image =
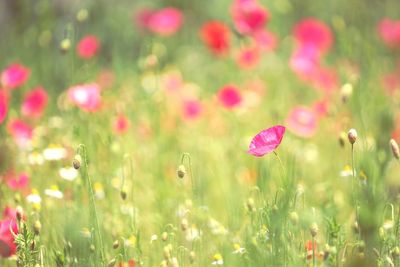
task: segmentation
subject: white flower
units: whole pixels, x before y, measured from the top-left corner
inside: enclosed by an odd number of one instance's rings
[[[193,226],[188,229],[187,228],[186,235],[186,240],[190,242],[192,241],[196,241],[196,240],[200,239],[200,237],[202,233],[201,231],[194,226]]]
[[[159,237],[155,234],[153,234],[150,239],[150,243],[151,243],[157,240],[158,238]]]
[[[234,254],[244,254],[246,250],[238,244],[234,244],[233,248],[234,247],[233,255]]]
[[[60,191],[59,190],[57,186],[53,186],[49,189],[45,189],[44,193],[48,196],[51,197],[58,199],[62,199],[63,197],[63,193]]]
[[[217,253],[218,254],[215,254],[213,258],[212,265],[223,265],[223,259],[221,254]]]
[[[51,145],[43,151],[43,157],[47,160],[51,161],[55,161],[63,159],[66,157],[67,153],[66,149],[60,146],[55,145]]]
[[[27,202],[30,203],[35,204],[39,204],[41,203],[41,199],[40,195],[36,193],[31,193],[33,194],[29,194],[26,198]]]
[[[353,173],[351,167],[348,165],[347,165],[342,169],[344,170],[340,171],[340,176],[343,177],[348,177],[353,175]],[[356,176],[356,171],[355,174]]]
[[[62,178],[69,181],[74,181],[78,174],[78,172],[75,168],[71,167],[64,167],[66,168],[62,168],[59,170],[59,174],[61,177]]]

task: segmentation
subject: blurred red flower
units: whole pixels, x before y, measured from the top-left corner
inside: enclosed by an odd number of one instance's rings
[[[97,37],[93,35],[87,35],[79,41],[79,42],[76,49],[79,56],[84,59],[89,59],[95,56],[97,53],[99,49],[100,45],[100,43]]]
[[[231,11],[235,26],[236,30],[242,34],[250,34],[265,27],[265,26],[269,19],[269,14],[266,8],[261,5],[255,0],[235,0],[232,6]]]
[[[114,119],[113,124],[113,131],[117,134],[121,135],[127,132],[130,126],[130,123],[129,118],[122,114],[120,114]]]
[[[393,48],[399,48],[400,46],[400,20],[392,20],[388,18],[383,18],[378,24],[378,32],[380,36],[386,45]]]
[[[20,119],[12,119],[8,122],[7,127],[7,129],[9,133],[17,144],[18,145],[22,147],[26,146],[32,138],[33,132],[33,131],[32,127]]]
[[[18,87],[24,84],[28,79],[30,75],[30,70],[26,67],[20,64],[16,63],[10,65],[4,70],[3,71],[1,75],[1,84],[7,89],[13,89]]]
[[[227,85],[225,86],[219,90],[218,95],[218,99],[222,106],[228,109],[232,109],[238,106],[239,106],[242,101],[242,97],[240,93],[239,89],[232,85]]]
[[[257,157],[261,157],[268,153],[274,151],[280,144],[282,140],[285,133],[286,127],[279,125],[277,125],[270,128],[264,130],[259,133],[255,136],[253,138],[249,146],[248,153]]]
[[[8,96],[5,90],[4,89],[0,89],[0,124],[4,121],[7,115],[8,109]]]
[[[46,108],[48,101],[48,95],[46,91],[41,87],[38,87],[26,93],[24,99],[22,106],[22,114],[29,117],[40,117],[43,113],[45,108]]]
[[[205,44],[211,51],[217,55],[221,55],[225,54],[229,50],[230,40],[230,32],[228,26],[221,22],[217,21],[211,21],[206,23],[201,27],[200,34],[202,39]]]

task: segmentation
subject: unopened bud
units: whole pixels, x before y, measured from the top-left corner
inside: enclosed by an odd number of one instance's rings
[[[391,139],[390,141],[390,145],[392,150],[393,156],[397,159],[399,159],[400,153],[399,147],[397,143],[394,139]]]
[[[340,92],[341,98],[343,103],[346,103],[352,94],[353,90],[353,86],[351,84],[347,83],[343,85]]]
[[[23,217],[23,210],[21,206],[17,206],[16,211],[16,217],[18,221],[21,221]]]
[[[126,200],[127,196],[127,193],[125,189],[121,189],[120,194],[122,200]]]
[[[67,39],[63,39],[60,43],[60,48],[61,52],[65,53],[66,52],[70,49],[71,45],[71,43],[70,39],[66,38]]]
[[[289,216],[290,221],[295,225],[299,222],[299,217],[297,213],[297,212],[294,211],[290,213]]]
[[[348,133],[348,138],[349,142],[353,145],[356,141],[357,137],[357,131],[354,129],[350,129]]]
[[[166,242],[165,241],[168,239],[168,233],[167,232],[163,232],[161,236],[162,241]]]
[[[190,263],[194,263],[196,256],[195,252],[193,251],[191,251],[189,255],[189,257]]]
[[[246,206],[249,212],[253,212],[255,209],[255,203],[253,198],[249,198],[247,201]]]
[[[80,10],[79,10],[76,16],[77,21],[82,22],[86,20],[87,20],[87,19],[89,15],[89,13],[87,9],[82,9]]]
[[[91,250],[89,251],[93,253],[95,251],[95,247],[92,243],[89,248]]]
[[[80,168],[81,164],[81,160],[82,160],[80,155],[76,155],[73,161],[73,165],[74,169],[78,170]]]
[[[33,228],[35,235],[39,235],[41,230],[42,226],[40,222],[40,220],[39,222],[38,220],[34,222]]]
[[[33,239],[30,247],[31,251],[34,251],[36,246],[36,243],[34,239]]]
[[[186,174],[186,170],[184,165],[180,164],[182,165],[179,165],[177,172],[178,177],[182,179],[183,178],[184,178]]]
[[[115,257],[114,259],[113,259],[109,261],[107,266],[110,267],[114,267],[116,263]]]
[[[342,148],[343,147],[345,146],[346,135],[345,132],[341,132],[339,135],[339,140],[338,138],[339,144]]]
[[[115,240],[113,244],[113,249],[117,249],[119,246],[119,241],[117,240]]]
[[[186,231],[188,228],[188,222],[186,218],[183,218],[181,222],[181,227],[182,231]]]
[[[319,229],[317,224],[316,223],[312,223],[309,230],[310,230],[310,233],[312,237],[315,237],[318,233]]]

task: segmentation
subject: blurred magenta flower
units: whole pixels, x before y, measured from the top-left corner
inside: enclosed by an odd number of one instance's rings
[[[4,70],[3,71],[1,75],[1,84],[7,89],[13,89],[18,87],[24,84],[28,79],[30,75],[30,70],[26,67],[20,64],[16,63],[10,65]]]
[[[116,134],[120,135],[125,134],[128,130],[130,126],[130,122],[128,117],[122,114],[120,114],[114,119],[113,124],[113,130]]]
[[[84,59],[89,59],[95,56],[97,53],[99,49],[100,45],[100,43],[97,37],[93,35],[87,35],[79,41],[79,42],[76,49],[79,56]]]
[[[28,145],[30,140],[32,139],[33,134],[33,130],[31,126],[20,119],[12,119],[8,122],[7,127],[8,133],[12,136],[17,145],[24,147]]]
[[[309,80],[311,76],[315,75],[319,67],[320,55],[318,51],[315,47],[311,46],[301,46],[294,51],[290,59],[289,64],[291,68],[301,79],[305,80]]]
[[[29,117],[41,117],[48,103],[48,95],[46,91],[41,87],[38,87],[26,93],[22,105],[22,114]]]
[[[274,151],[280,144],[282,140],[285,133],[286,127],[279,125],[277,125],[270,128],[264,130],[259,133],[255,136],[253,138],[249,146],[248,153],[257,157],[261,157],[268,153]]]
[[[198,118],[201,114],[203,109],[202,106],[201,102],[195,99],[191,99],[189,100],[185,100],[183,101],[182,112],[183,118],[187,120],[193,120]]]
[[[12,233],[13,232],[14,234],[18,234],[18,228],[16,219],[6,218],[7,219],[0,220],[0,255],[3,257],[9,257],[15,254],[17,249],[16,245],[14,242],[14,237]]]
[[[200,35],[203,41],[210,51],[217,55],[222,55],[226,54],[229,49],[230,43],[230,32],[228,26],[221,22],[217,21],[209,21],[202,26],[200,31]]]
[[[316,131],[317,127],[318,120],[317,116],[313,110],[307,107],[297,106],[291,110],[286,120],[286,124],[288,129],[295,134],[302,137],[310,137],[314,135]]]
[[[299,46],[310,46],[316,48],[319,52],[324,53],[328,51],[331,47],[333,43],[333,36],[331,31],[329,27],[323,22],[317,19],[313,18],[309,18],[301,21],[295,25],[294,30],[294,36]]]
[[[87,84],[77,85],[69,88],[67,92],[69,100],[77,106],[83,110],[87,112],[95,112],[100,108],[101,102],[100,87],[96,83]]]
[[[251,47],[246,47],[241,49],[238,53],[236,61],[237,61],[238,66],[244,69],[250,69],[254,67],[259,63],[260,55],[259,50],[258,48],[254,46],[249,46]]]
[[[232,109],[238,106],[239,106],[242,101],[242,97],[238,88],[232,85],[227,85],[225,86],[219,90],[218,95],[218,99],[222,106],[228,109]]]
[[[7,184],[11,190],[16,190],[25,188],[28,184],[29,182],[29,178],[27,174],[26,173],[22,173],[17,176],[10,178],[7,180]]]
[[[4,121],[7,115],[8,109],[8,96],[5,90],[4,89],[0,89],[0,124]]]
[[[264,28],[269,19],[269,14],[266,8],[263,7],[258,1],[254,0],[235,0],[231,8],[231,11],[235,27],[238,32],[242,34],[251,34],[258,30]]]
[[[158,10],[151,12],[148,17],[146,23],[147,28],[152,32],[164,36],[169,36],[175,34],[181,27],[183,23],[183,16],[181,11],[175,8],[169,7]]]
[[[378,24],[378,32],[380,36],[386,45],[393,48],[400,47],[400,20],[392,20],[388,18],[383,18]]]

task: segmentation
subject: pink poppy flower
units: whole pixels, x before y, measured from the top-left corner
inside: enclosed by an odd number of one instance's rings
[[[116,134],[121,135],[127,132],[130,126],[130,123],[129,118],[124,115],[120,114],[122,115],[118,115],[115,119],[113,123],[113,130]]]
[[[20,64],[16,63],[10,65],[2,72],[1,77],[1,83],[5,88],[12,89],[16,88],[23,85],[28,79],[30,75],[30,70],[24,66]]]
[[[27,174],[23,173],[21,173],[18,177],[14,177],[10,179],[7,180],[7,185],[8,185],[10,189],[15,190],[21,189],[25,188],[28,184],[29,182],[29,178]]]
[[[177,32],[181,28],[183,21],[183,16],[181,11],[175,8],[168,7],[151,13],[147,19],[146,24],[148,29],[152,32],[158,34],[162,36],[169,36]]]
[[[269,15],[268,11],[255,0],[235,0],[232,6],[231,10],[236,30],[242,34],[249,34],[253,33],[258,30],[264,28],[269,19]]]
[[[218,55],[222,55],[228,52],[230,42],[230,32],[228,26],[221,22],[217,21],[212,21],[205,23],[202,27],[200,31],[200,35],[202,39],[205,44],[214,54]]]
[[[203,110],[201,102],[197,100],[193,99],[189,100],[185,100],[183,101],[182,110],[182,114],[184,119],[189,120],[193,120],[199,118]]]
[[[257,47],[248,47],[240,50],[237,57],[237,63],[241,68],[248,69],[255,67],[258,64],[260,57],[259,51]]]
[[[218,95],[219,102],[223,105],[222,106],[228,109],[232,109],[238,106],[239,106],[242,101],[242,97],[240,93],[239,89],[232,85],[227,85],[225,86],[219,90]]]
[[[87,35],[79,41],[79,42],[76,49],[79,56],[84,59],[89,59],[95,56],[97,53],[99,49],[100,45],[99,41],[97,37],[93,35]]]
[[[304,45],[295,50],[290,59],[289,64],[291,68],[298,76],[304,80],[310,80],[310,76],[315,75],[319,67],[320,55],[318,51],[314,46],[308,46]]]
[[[134,22],[137,23],[135,24],[141,28],[146,29],[148,28],[148,25],[152,15],[153,15],[154,12],[155,11],[148,8],[142,8],[144,9],[140,9],[137,13],[134,14]]]
[[[0,124],[4,121],[7,115],[8,109],[8,97],[6,91],[2,89],[0,89]]]
[[[90,84],[77,85],[69,88],[67,93],[70,101],[83,110],[87,112],[95,112],[100,108],[101,102],[100,88],[97,84],[94,83]]]
[[[23,147],[29,144],[29,141],[32,139],[33,131],[32,127],[23,121],[19,119],[12,119],[8,122],[7,127],[7,129],[9,133],[13,138],[16,143],[20,146]]]
[[[5,219],[0,221],[0,255],[3,257],[9,257],[15,254],[17,250],[16,244],[14,242],[14,238],[13,233],[18,235],[18,230],[17,221],[14,219]]]
[[[255,42],[259,49],[265,52],[268,52],[273,50],[277,47],[278,41],[278,40],[275,34],[269,31],[265,30],[259,30],[255,32],[252,36]]]
[[[24,101],[22,105],[22,114],[29,117],[41,117],[47,105],[48,101],[48,95],[46,91],[41,87],[38,87],[26,93],[25,96]]]
[[[277,125],[270,128],[264,130],[257,134],[252,140],[249,146],[248,153],[257,157],[261,157],[268,153],[274,151],[280,144],[282,140],[285,133],[286,127],[279,125]]]
[[[296,40],[301,47],[305,45],[310,46],[314,46],[322,53],[327,52],[331,47],[333,43],[333,36],[331,31],[329,27],[323,22],[317,19],[313,18],[309,18],[303,20],[296,24],[294,31],[294,35]]]
[[[286,124],[288,129],[295,134],[302,137],[310,137],[314,135],[316,131],[318,122],[317,116],[313,110],[307,107],[299,106],[292,109],[288,116],[286,120]]]
[[[16,209],[11,208],[10,206],[6,206],[3,211],[3,215],[2,213],[4,219],[11,219],[16,220],[16,213],[17,213]]]
[[[386,18],[380,21],[378,25],[378,31],[380,36],[386,45],[393,48],[400,47],[400,20],[393,20]]]
[[[339,88],[338,81],[337,72],[333,69],[319,67],[313,77],[311,77],[313,81],[314,85],[317,89],[321,89],[322,91],[328,95],[329,95],[337,89]]]

